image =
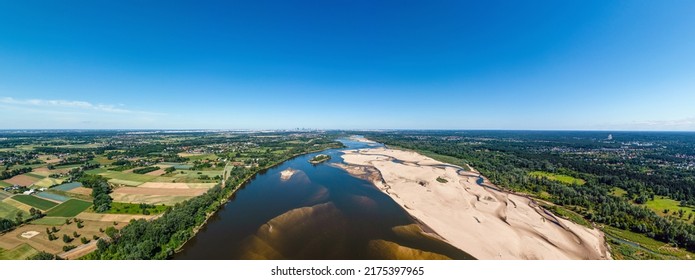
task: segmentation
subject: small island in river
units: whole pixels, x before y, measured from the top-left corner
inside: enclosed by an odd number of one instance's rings
[[[331,157],[328,155],[324,154],[321,154],[317,155],[308,161],[313,164],[318,164],[326,161],[330,159]]]

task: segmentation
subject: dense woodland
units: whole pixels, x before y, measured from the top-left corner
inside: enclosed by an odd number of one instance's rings
[[[642,205],[657,195],[663,195],[679,201],[681,205],[695,205],[695,133],[615,133],[608,137],[608,133],[598,132],[517,132],[473,131],[453,132],[449,131],[370,133],[368,138],[394,146],[443,155],[441,160],[452,161],[459,159],[469,164],[498,185],[516,191],[529,193],[576,211],[590,221],[632,231],[695,252],[695,226],[672,216],[663,217]],[[569,184],[529,174],[535,170],[571,176],[585,180],[586,184]],[[622,196],[613,194],[616,187],[628,193]],[[692,214],[680,212],[680,216]]]

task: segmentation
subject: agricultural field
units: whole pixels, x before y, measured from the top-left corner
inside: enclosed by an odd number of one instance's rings
[[[69,200],[69,197],[63,196],[55,193],[49,192],[38,192],[40,193],[36,193],[35,196],[45,199],[61,203],[66,201]]]
[[[17,201],[11,198],[9,198],[4,200],[1,202],[12,206],[25,212],[25,213],[29,213],[32,207],[23,203]]]
[[[170,207],[163,205],[149,205],[148,208],[144,208],[139,204],[113,202],[111,209],[107,212],[101,214],[119,214],[138,215],[155,215],[160,214]],[[144,213],[150,213],[148,214],[144,214],[142,210],[148,210]]]
[[[78,187],[71,190],[67,192],[71,194],[83,195],[87,195],[87,196],[91,195],[92,191],[92,189],[82,187]]]
[[[43,176],[39,174],[33,173],[35,172],[31,172],[29,173],[25,173],[24,175],[35,178],[40,180],[41,179],[45,178],[47,176]]]
[[[102,230],[112,226],[119,228],[126,226],[133,219],[155,220],[168,210],[174,211],[175,205],[201,195],[222,181],[225,166],[230,162],[238,162],[236,169],[250,169],[239,172],[237,176],[244,176],[288,158],[299,151],[338,145],[326,136],[317,137],[313,134],[281,133],[275,136],[242,134],[231,137],[226,133],[210,133],[202,138],[199,133],[182,134],[131,135],[127,132],[111,131],[82,134],[78,132],[50,132],[8,137],[22,137],[22,145],[1,149],[10,155],[12,170],[23,170],[19,174],[0,182],[0,187],[10,187],[14,185],[49,189],[32,195],[15,195],[0,191],[0,216],[15,220],[17,213],[24,213],[24,217],[28,219],[30,208],[42,209],[46,216],[20,225],[0,236],[0,258],[21,259],[41,251],[72,258],[83,255],[96,247],[94,242],[67,253],[61,252],[66,244],[61,240],[48,240],[46,228],[56,227],[58,231],[52,234],[60,237],[64,234],[71,235],[75,232],[93,241],[94,235],[104,237]],[[108,195],[114,199],[106,213],[95,213],[92,207],[92,195],[95,178],[87,175],[99,175],[105,177],[112,190]],[[84,228],[78,229],[75,222],[65,223],[70,218],[84,219]],[[81,246],[82,242],[77,238],[67,245]],[[170,167],[177,169],[169,174],[165,170]],[[78,181],[83,181],[91,187],[87,188]],[[159,170],[146,170],[155,165]],[[14,191],[20,193],[27,190],[21,188]],[[140,175],[133,170],[143,170]],[[315,139],[321,139],[317,145]]]
[[[34,183],[34,186],[42,188],[48,188],[55,185],[61,184],[63,181],[64,180],[60,179],[46,177]]]
[[[8,219],[10,220],[14,220],[18,212],[23,212],[21,213],[28,214],[24,211],[10,204],[0,201],[0,218]]]
[[[179,153],[178,155],[182,157],[186,158],[190,161],[194,161],[198,160],[202,161],[203,160],[217,160],[218,158],[219,157],[213,154],[204,154],[184,153]]]
[[[583,185],[586,183],[585,180],[566,175],[552,173],[541,171],[535,171],[528,174],[531,176],[538,177],[542,177],[547,179],[550,180],[557,181],[562,183],[569,184]]]
[[[65,217],[53,217],[47,216],[36,220],[31,221],[30,223],[36,225],[40,225],[59,226],[65,224]]]
[[[46,213],[47,216],[52,217],[73,217],[84,211],[89,208],[93,204],[90,202],[75,199],[71,199],[53,208]]]
[[[149,181],[153,180],[157,177],[148,175],[132,173],[128,173],[113,171],[108,171],[98,174],[100,175],[107,178],[114,179],[132,181],[148,182]]]
[[[11,196],[11,194],[4,191],[0,190],[0,201],[5,200],[3,199],[7,198]]]
[[[94,213],[86,211],[77,216],[76,218],[88,221],[106,222],[127,223],[134,219],[151,219],[156,218],[156,215],[127,214],[122,214],[100,213]]]
[[[182,170],[177,170],[177,171],[167,174],[161,176],[153,180],[153,182],[160,182],[183,183],[215,183],[220,181],[213,178],[216,176],[222,176],[224,170],[214,171],[204,171]],[[210,179],[201,179],[201,176],[206,176]]]
[[[32,247],[37,251],[44,251],[53,254],[59,254],[63,252],[63,245],[69,245],[79,246],[82,245],[78,237],[67,244],[60,238],[55,240],[48,240],[46,229],[55,226],[58,231],[53,234],[59,237],[66,234],[72,237],[74,232],[78,233],[80,237],[85,237],[89,240],[93,240],[93,236],[103,237],[106,235],[100,231],[110,227],[114,227],[118,229],[124,227],[128,223],[118,223],[103,221],[98,221],[83,219],[82,228],[77,228],[77,223],[73,222],[69,224],[53,225],[25,224],[10,232],[0,235],[0,250],[10,251],[24,244]],[[23,237],[22,234],[35,232],[37,234],[29,238]],[[11,259],[18,259],[16,256]],[[60,218],[64,221],[66,218]]]
[[[14,248],[7,250],[0,247],[0,260],[23,260],[28,258],[40,252],[27,244],[23,243]]]
[[[184,202],[194,196],[183,196],[161,195],[146,195],[140,194],[118,193],[112,193],[111,195],[114,201],[118,202],[129,203],[133,203],[137,204],[142,203],[156,205],[163,205],[172,206],[178,203]]]
[[[27,174],[21,174],[23,175],[18,175],[8,179],[7,179],[3,181],[11,185],[28,186],[33,184],[40,180],[41,179],[36,177],[25,175]]]
[[[52,190],[66,191],[70,191],[71,190],[82,186],[82,184],[78,182],[71,182],[73,183],[68,183],[57,186],[52,188]]]
[[[57,203],[29,195],[16,195],[10,198],[12,199],[22,203],[41,210],[47,210],[59,204],[57,204]]]

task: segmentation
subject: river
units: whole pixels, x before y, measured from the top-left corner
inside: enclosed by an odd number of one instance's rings
[[[388,196],[377,189],[369,182],[352,176],[342,169],[331,166],[330,163],[342,163],[341,149],[332,149],[326,151],[299,156],[258,174],[240,189],[174,257],[174,259],[397,259],[436,259],[440,258],[473,259],[470,255],[422,231],[412,218]],[[348,149],[375,147],[382,145],[341,139]],[[307,161],[318,154],[331,155],[330,161],[315,165]],[[294,174],[289,179],[281,177],[281,171],[294,170]]]

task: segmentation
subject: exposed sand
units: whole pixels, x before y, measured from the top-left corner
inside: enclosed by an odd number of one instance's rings
[[[479,259],[610,259],[601,230],[587,228],[564,219],[559,218],[541,208],[531,199],[525,196],[501,191],[485,179],[484,188],[476,183],[480,175],[474,172],[467,172],[459,167],[437,161],[413,152],[382,148],[345,151],[343,158],[348,165],[338,165],[354,175],[371,180],[378,188],[390,196],[411,215],[425,224],[451,244]],[[437,182],[438,177],[445,179],[446,183]],[[398,164],[392,160],[404,161]]]
[[[280,172],[280,177],[282,181],[286,181],[290,179],[290,178],[298,171],[291,168],[289,168]]]
[[[39,234],[39,232],[37,231],[26,231],[28,232],[23,232],[21,235],[22,238],[25,238],[29,239]]]

